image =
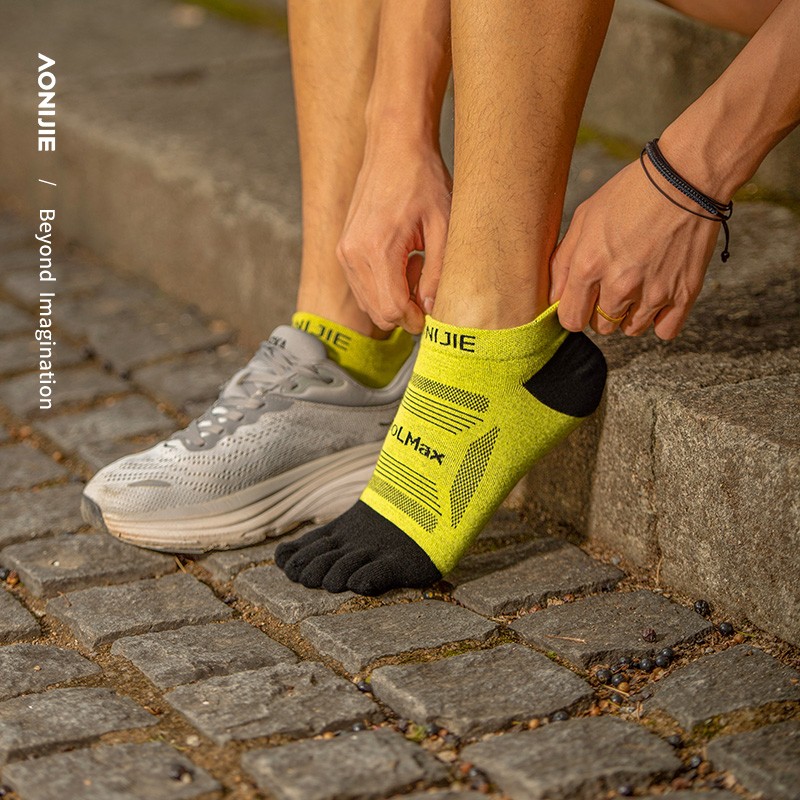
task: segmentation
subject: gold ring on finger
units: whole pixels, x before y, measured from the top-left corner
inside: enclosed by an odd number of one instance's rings
[[[627,310],[621,316],[617,317],[612,316],[604,311],[598,304],[595,307],[596,312],[603,318],[613,324],[619,324],[625,319],[627,315]]]

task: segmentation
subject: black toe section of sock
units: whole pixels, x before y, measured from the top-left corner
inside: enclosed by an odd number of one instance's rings
[[[298,539],[288,542],[284,542],[278,545],[275,552],[275,562],[278,567],[283,569],[290,559],[297,553],[300,548],[308,546],[319,539],[323,538],[327,532],[328,524],[310,531]]]
[[[320,541],[320,536],[308,540],[314,532],[292,543],[281,545],[276,552],[276,562],[291,580],[302,582],[306,586],[321,586],[331,592],[340,592],[348,589],[360,594],[374,596],[399,587],[423,588],[431,585],[441,578],[441,574],[424,550],[399,528],[359,500],[355,505],[338,518],[325,526],[325,541]],[[328,554],[338,552],[336,558]]]

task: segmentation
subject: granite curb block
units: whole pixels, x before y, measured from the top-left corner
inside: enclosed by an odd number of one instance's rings
[[[508,644],[496,648],[463,654],[428,663],[379,667],[372,673],[371,684],[375,696],[403,717],[418,723],[434,723],[462,737],[474,737],[506,727],[512,722],[547,716],[559,710],[572,710],[588,706],[594,693],[589,684],[541,654],[517,644]]]
[[[502,735],[467,747],[462,752],[462,759],[472,762],[485,772],[494,783],[514,800],[572,800],[599,796],[602,792],[625,784],[635,788],[645,786],[658,779],[670,779],[682,766],[668,743],[639,725],[611,717],[585,718],[551,724],[536,730]]]
[[[719,737],[707,745],[707,755],[717,769],[729,770],[749,792],[775,800],[797,800],[800,783],[800,721],[794,720],[770,725],[752,732]]]
[[[314,662],[303,662],[296,665],[283,664],[209,679],[177,688],[166,694],[163,699],[219,746],[234,741],[277,735],[299,738],[348,728],[357,723],[382,721],[383,714],[375,703],[363,694],[351,683],[335,675],[321,664]]]
[[[674,672],[652,687],[653,695],[643,704],[646,714],[657,709],[665,712],[674,719],[688,732],[716,717],[745,709],[755,709],[773,702],[800,701],[800,673],[784,665],[763,651],[744,645],[738,645],[719,653],[702,657],[690,664]]]
[[[173,557],[128,545],[106,534],[85,533],[59,536],[50,539],[12,545],[0,550],[0,564],[17,571],[24,585],[35,597],[51,597],[60,593],[100,585],[120,583],[161,575],[174,571],[178,567]]]
[[[309,617],[335,611],[357,596],[351,592],[332,594],[322,589],[310,589],[289,580],[283,572],[275,564],[252,568],[240,573],[235,579],[233,587],[235,593],[253,604],[264,608],[283,622],[290,624],[296,623]]]
[[[186,625],[205,623],[229,618],[234,612],[215,597],[211,590],[191,575],[182,573],[161,578],[144,580],[110,587],[97,587],[72,592],[50,600],[47,605],[47,611],[66,624],[81,643],[92,649],[125,636],[177,628]]]
[[[390,793],[412,788],[421,783],[431,785],[444,782],[449,774],[447,768],[431,754],[393,730],[379,730],[345,734],[329,741],[300,742],[266,750],[255,750],[242,755],[242,767],[255,779],[258,786],[278,800],[378,800]]]
[[[497,625],[459,606],[435,600],[419,601],[303,620],[299,630],[319,652],[340,662],[348,672],[355,673],[381,658],[468,640],[485,641],[497,630]]]
[[[3,778],[24,800],[204,800],[216,797],[221,785],[208,774],[175,749],[161,742],[149,742],[141,744],[122,744],[50,755],[9,765],[3,772]],[[175,778],[176,767],[191,779],[185,781]]]
[[[109,689],[76,687],[51,690],[41,694],[25,695],[0,702],[0,764],[34,755],[44,754],[60,749],[90,743],[106,733],[158,724],[158,719],[128,698],[119,695]]]
[[[101,672],[100,667],[70,649],[37,644],[16,644],[0,648],[0,701],[31,692],[38,692],[54,685]]]
[[[584,670],[593,664],[614,662],[623,656],[634,657],[651,656],[663,648],[697,640],[713,629],[713,624],[692,611],[648,590],[598,595],[559,606],[555,606],[524,616],[510,626],[525,639],[544,650],[554,652]],[[642,631],[651,628],[656,631],[656,641],[651,643],[643,640]]]
[[[40,635],[41,631],[38,621],[12,596],[11,592],[7,590],[0,583],[0,645],[18,640],[34,638]]]
[[[113,643],[110,653],[126,658],[161,690],[207,678],[271,666],[281,663],[296,663],[298,659],[293,652],[243,620],[187,626],[179,629],[121,638]]]

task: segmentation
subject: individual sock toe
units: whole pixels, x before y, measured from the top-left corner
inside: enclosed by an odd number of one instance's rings
[[[318,539],[307,546],[302,547],[283,565],[283,570],[290,579],[296,582],[300,580],[300,576],[308,565],[316,558],[336,548],[338,543],[329,536]]]
[[[322,581],[321,586],[328,591],[334,593],[345,592],[348,588],[348,582],[352,574],[360,568],[375,558],[376,554],[372,550],[362,549],[354,549],[342,556],[330,568]]]
[[[323,553],[317,556],[309,563],[306,566],[299,575],[298,582],[309,588],[319,588],[332,565],[336,563],[346,552],[345,549],[337,548]]]

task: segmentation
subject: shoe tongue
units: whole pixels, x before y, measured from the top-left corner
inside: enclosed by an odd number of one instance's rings
[[[318,363],[327,359],[327,351],[324,344],[313,335],[288,325],[281,325],[274,330],[268,340],[270,344],[275,345],[284,349],[298,360],[309,363]]]

